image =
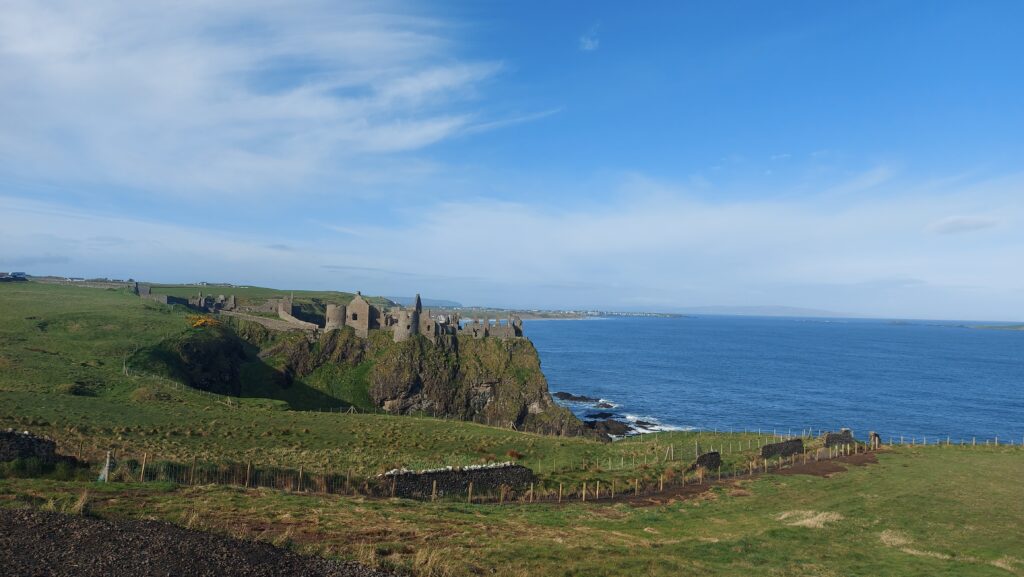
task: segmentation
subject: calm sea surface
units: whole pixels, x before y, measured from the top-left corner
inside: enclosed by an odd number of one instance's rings
[[[971,329],[952,323],[705,316],[680,318],[620,318],[578,321],[526,321],[525,332],[538,348],[550,389],[604,399],[616,405],[614,411],[623,419],[655,420],[661,428],[794,430],[852,428],[859,437],[874,429],[886,438],[900,435],[937,438],[993,438],[1021,443],[1024,435],[1024,331]],[[566,404],[579,415],[599,410],[588,404]]]

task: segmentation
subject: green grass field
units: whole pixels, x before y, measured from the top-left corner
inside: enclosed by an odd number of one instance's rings
[[[66,511],[87,490],[93,515],[153,518],[286,544],[306,552],[411,568],[419,575],[1024,575],[1024,540],[1019,532],[1024,515],[1024,449],[1013,447],[928,447],[900,447],[880,453],[878,464],[853,467],[829,477],[772,474],[731,482],[687,500],[638,503],[492,506],[308,495],[217,486],[180,487],[164,483],[135,484],[16,479],[0,480],[0,506],[33,506]],[[123,371],[126,358],[187,330],[186,310],[146,302],[124,291],[29,283],[0,284],[0,428],[26,429],[57,438],[62,451],[96,457],[110,449],[123,459],[147,454],[150,461],[252,462],[257,465],[373,475],[394,467],[423,468],[515,459],[537,471],[545,486],[647,482],[676,475],[692,460],[696,445],[723,450],[726,470],[745,468],[766,435],[740,433],[674,432],[609,444],[582,439],[549,437],[469,423],[431,418],[294,410],[300,393],[354,399],[366,391],[358,374],[320,374],[307,392],[269,390],[259,375],[242,375],[250,385],[248,396],[233,398],[205,394],[157,376]]]
[[[830,477],[769,475],[725,485],[690,500],[648,504],[476,505],[302,495],[275,491],[216,487],[183,488],[165,485],[89,484],[90,511],[101,516],[153,518],[288,545],[307,553],[359,559],[365,562],[414,568],[419,575],[665,575],[791,575],[856,576],[899,575],[1000,576],[1024,574],[1024,539],[1020,532],[1024,501],[1019,481],[1024,472],[1024,452],[1018,447],[930,447],[892,449],[881,453],[877,464],[851,467]],[[51,481],[0,480],[0,506],[35,506],[59,510],[71,508],[85,490],[83,484]]]

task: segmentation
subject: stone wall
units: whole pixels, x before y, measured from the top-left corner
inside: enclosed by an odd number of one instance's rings
[[[761,446],[761,458],[783,457],[803,453],[804,449],[803,442],[801,438],[797,438]]]
[[[851,430],[843,428],[840,432],[827,432],[823,435],[825,448],[839,445],[852,444],[856,443]]]
[[[43,464],[53,464],[64,459],[56,455],[56,445],[54,441],[46,438],[36,436],[27,432],[18,432],[11,429],[0,431],[0,462],[4,462],[19,459],[38,458]]]
[[[536,477],[531,470],[520,465],[507,465],[503,466],[457,469],[446,469],[422,472],[402,471],[389,472],[381,477],[379,489],[385,496],[391,495],[393,487],[395,496],[407,498],[429,499],[432,495],[433,485],[436,480],[437,496],[467,495],[469,483],[473,482],[473,494],[497,493],[503,485],[513,490],[521,490],[536,482]]]
[[[702,467],[709,471],[716,470],[721,466],[722,462],[720,453],[716,451],[712,451],[714,452],[702,453],[686,470],[688,473]]]

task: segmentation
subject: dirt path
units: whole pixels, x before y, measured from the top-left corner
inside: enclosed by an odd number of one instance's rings
[[[660,493],[635,496],[621,493],[615,497],[587,501],[600,504],[624,502],[636,506],[653,506],[691,499],[709,491],[714,487],[735,486],[738,481],[753,478],[745,476],[738,478],[732,478],[712,481],[699,485],[673,486]],[[806,464],[799,464],[779,470],[773,470],[767,474],[780,475],[809,475],[827,478],[834,474],[847,471],[847,466],[864,466],[877,463],[876,453],[871,452],[841,457],[823,461],[811,461]],[[754,478],[765,475],[755,473]]]
[[[271,577],[284,576],[309,577],[394,577],[394,574],[371,569],[358,564],[304,556],[261,542],[241,540],[205,532],[184,529],[168,523],[152,521],[115,521],[21,509],[0,509],[0,574],[27,577],[104,577],[115,575],[138,577],[192,576],[197,577]]]

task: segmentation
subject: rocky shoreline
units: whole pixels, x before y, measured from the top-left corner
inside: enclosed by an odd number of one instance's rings
[[[662,425],[657,423],[638,419],[624,420],[623,415],[614,411],[615,405],[603,399],[579,395],[563,391],[559,391],[552,394],[555,399],[564,403],[579,406],[583,405],[592,410],[582,415],[581,419],[585,427],[614,439],[641,434],[662,429]]]

